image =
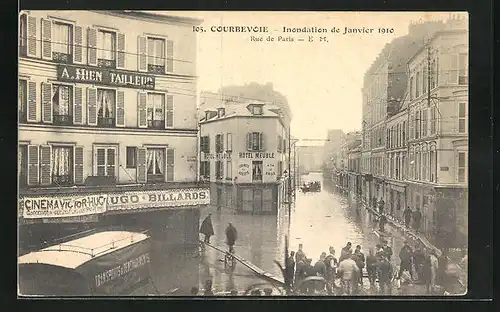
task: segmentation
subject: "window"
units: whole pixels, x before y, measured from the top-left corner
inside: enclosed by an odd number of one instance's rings
[[[261,161],[252,161],[252,181],[262,181],[263,162]]]
[[[202,136],[200,139],[200,144],[201,152],[208,153],[210,153],[210,145],[209,136]]]
[[[430,113],[431,111],[430,130],[430,135],[432,135],[436,134],[437,128],[436,130],[437,116],[436,112],[437,110],[435,106],[432,106]]]
[[[418,98],[420,95],[421,78],[420,72],[417,72],[416,75],[416,79],[415,83],[416,83],[415,89],[416,97]]]
[[[147,181],[153,183],[161,182],[165,182],[165,148],[147,148],[147,159],[146,157],[147,165]]]
[[[277,141],[278,141],[277,151],[279,154],[282,150],[283,141],[281,136],[278,135]]]
[[[27,55],[27,36],[28,38],[27,30],[28,32],[27,23],[27,18],[26,14],[22,14],[20,17],[19,41],[19,51],[20,55],[25,56]]]
[[[126,168],[129,169],[135,169],[137,165],[136,154],[136,147],[126,147]]]
[[[97,36],[97,50],[98,66],[116,68],[116,36],[115,32],[107,31],[103,30],[99,30]]]
[[[402,157],[401,164],[401,178],[402,180],[406,179],[406,174],[407,176],[406,172],[407,164],[406,166],[407,159],[406,161],[406,156],[403,155]]]
[[[97,96],[98,118],[98,126],[105,127],[115,127],[115,91],[107,89],[97,89]]]
[[[431,62],[431,89],[435,88],[437,85],[438,78],[437,67],[437,63],[435,59],[434,58]]]
[[[252,105],[251,109],[252,113],[252,114],[257,115],[262,115],[263,113],[263,109],[261,105]]]
[[[416,123],[415,132],[415,139],[418,139],[420,135],[420,122],[421,120],[420,115],[421,117],[420,111],[417,111],[415,117],[415,125]]]
[[[428,157],[429,155],[426,149],[422,153],[422,180],[428,180],[427,172],[428,166]]]
[[[468,71],[467,64],[468,60],[467,59],[468,55],[465,53],[460,53],[458,59],[458,83],[462,85],[464,85],[468,84]]]
[[[409,83],[410,90],[409,92],[410,98],[411,101],[414,97],[413,91],[414,83],[414,78],[413,75],[410,79],[410,85]]]
[[[231,160],[227,160],[226,163],[226,178],[227,180],[231,180],[232,178],[232,164]]]
[[[423,92],[421,93],[423,94],[427,93],[428,79],[428,69],[427,64],[424,68],[423,72],[422,87]]]
[[[223,135],[221,134],[217,134],[216,137],[216,153],[222,153],[223,151]]]
[[[436,182],[436,154],[435,147],[431,147],[431,149],[429,152],[429,164],[430,182]]]
[[[227,133],[226,138],[227,143],[226,144],[226,150],[230,152],[231,150],[232,152],[232,135],[231,133]]]
[[[210,179],[210,162],[208,161],[201,161],[200,164],[200,176],[204,179]]]
[[[53,60],[66,63],[72,63],[72,58],[71,60],[73,41],[72,43],[73,36],[73,32],[72,25],[58,22],[53,22],[52,27],[52,56]]]
[[[53,85],[53,94],[52,98],[53,108],[53,123],[57,125],[73,125],[73,105],[72,87],[64,85]]]
[[[217,180],[221,180],[223,177],[223,161],[219,160],[215,162],[216,168],[216,178]]]
[[[467,167],[467,163],[466,156],[467,158],[466,152],[458,152],[458,182],[461,183],[465,183],[467,180],[467,175],[466,171]]]
[[[159,129],[165,129],[165,95],[156,93],[148,93],[147,108],[148,128]]]
[[[27,185],[28,171],[28,166],[27,149],[27,145],[20,145],[18,148],[18,175],[19,187],[24,187]]]
[[[52,146],[52,158],[51,162],[52,166],[52,184],[60,186],[73,184],[73,148],[65,146]]]
[[[402,142],[403,146],[406,145],[406,121],[404,121],[402,127]]]
[[[459,103],[458,116],[458,132],[461,133],[466,133],[466,103],[462,103]]]
[[[155,73],[165,73],[165,40],[158,38],[153,38],[149,37],[147,40],[148,53],[148,71]]]
[[[96,159],[93,161],[96,165],[96,176],[101,176],[116,177],[116,159],[117,155],[116,151],[116,147],[97,147],[96,150]]]
[[[427,121],[428,111],[429,110],[425,109],[421,111],[422,117],[422,133],[421,137],[426,137],[427,135]]]
[[[286,139],[283,139],[282,147],[283,153],[286,153],[287,151],[287,143]]]
[[[19,122],[26,122],[27,120],[27,81],[25,80],[19,80],[18,101],[18,106]]]
[[[415,178],[416,180],[420,180],[421,174],[421,152],[422,151],[418,150],[416,152],[416,160],[415,169],[416,174]]]
[[[218,108],[218,117],[220,118],[225,116],[225,108]]]
[[[250,132],[252,133],[248,133],[247,142],[247,149],[251,151],[259,151],[263,149],[263,133],[259,132]]]

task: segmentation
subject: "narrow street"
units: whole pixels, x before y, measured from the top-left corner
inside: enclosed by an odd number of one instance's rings
[[[290,231],[290,250],[297,250],[299,244],[303,244],[306,255],[316,262],[322,252],[328,252],[329,246],[334,246],[338,258],[341,249],[347,242],[351,242],[354,247],[359,244],[365,254],[381,240],[374,230],[372,216],[354,202],[350,202],[345,198],[324,187],[320,193],[298,193],[295,204],[292,208],[292,219]],[[212,206],[201,213],[201,220],[211,211],[215,234],[211,241],[214,244],[225,248],[225,229],[229,221],[238,229],[238,239],[235,246],[235,250],[238,255],[251,262],[262,269],[281,278],[280,268],[273,262],[276,260],[283,264],[288,223],[287,209],[286,204],[277,216],[236,215],[219,212]],[[212,279],[215,292],[223,292],[235,288],[242,291],[253,284],[266,282],[252,274],[252,272],[241,264],[237,264],[235,271],[231,274],[227,273],[221,260],[222,254],[213,250],[207,250],[200,267],[200,289],[206,279]],[[397,233],[390,233],[387,238],[389,244],[393,249],[394,255],[392,259],[393,264],[397,265],[399,261],[397,255],[403,243],[403,238]],[[321,173],[314,173],[303,177],[303,181],[312,180],[323,181]],[[419,286],[415,286],[414,293],[423,293]],[[364,287],[368,293],[369,287],[367,280]]]

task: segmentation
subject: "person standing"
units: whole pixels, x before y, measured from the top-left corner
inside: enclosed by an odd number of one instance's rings
[[[417,247],[413,254],[413,259],[415,270],[417,274],[417,277],[418,283],[424,283],[424,271],[425,253],[423,252],[421,247]]]
[[[229,252],[232,253],[234,252],[234,245],[237,239],[237,231],[235,227],[233,226],[231,222],[229,222],[225,232],[226,234],[227,243],[229,247]]]
[[[379,220],[379,231],[383,233],[385,232],[385,226],[387,223],[387,219],[385,215],[383,214],[381,214]]]
[[[379,282],[380,290],[381,294],[391,294],[392,290],[391,284],[393,275],[393,269],[391,264],[386,256],[384,255],[379,263],[378,268]]]
[[[403,214],[403,218],[405,223],[405,227],[408,228],[410,227],[410,223],[412,218],[412,210],[408,207],[404,210]]]
[[[416,211],[413,212],[413,222],[414,230],[417,232],[415,233],[419,233],[420,226],[421,224],[422,214],[419,208],[417,208]]]
[[[351,259],[351,255],[349,255],[339,263],[338,274],[341,278],[343,291],[346,294],[351,294],[355,291],[357,282],[359,269],[355,261]]]
[[[384,252],[389,262],[390,260],[391,262],[391,258],[393,254],[392,248],[388,245],[388,241],[384,239],[382,247]]]
[[[208,214],[208,215],[203,221],[200,228],[200,234],[201,232],[204,236],[204,242],[206,243],[210,243],[210,237],[214,235],[214,231],[211,218],[211,213]]]
[[[297,252],[295,254],[295,259],[296,263],[299,263],[301,261],[306,262],[307,259],[306,255],[303,250],[303,244],[299,244],[298,248],[299,248]]]
[[[306,273],[305,268],[306,270],[306,263],[304,260],[300,260],[300,261],[296,263],[295,278],[294,285],[298,285],[305,277]]]
[[[411,272],[411,262],[413,254],[413,252],[412,248],[408,245],[408,241],[406,240],[405,239],[404,244],[404,245],[401,249],[399,254],[400,262],[400,267],[399,271],[398,276],[401,277],[401,275],[404,270],[409,270],[407,271]]]
[[[366,258],[366,265],[368,276],[369,281],[371,287],[375,287],[375,283],[377,276],[377,269],[378,259],[374,252],[373,248],[370,248],[369,253],[369,254]]]
[[[326,266],[324,261],[326,257],[326,253],[324,251],[320,256],[318,261],[315,263],[314,268],[316,272],[316,275],[322,277],[326,279],[327,277]]]
[[[352,252],[352,243],[350,242],[348,242],[345,247],[344,246],[341,250],[341,254],[340,257],[339,262],[341,262],[345,259],[351,256]]]
[[[384,214],[385,204],[384,200],[381,198],[378,204],[378,210],[381,215],[383,215]]]
[[[361,246],[359,245],[357,245],[355,249],[355,251],[352,258],[356,263],[359,269],[359,284],[363,285],[363,269],[365,266],[365,256],[361,251]]]
[[[331,254],[327,255],[324,261],[326,269],[326,289],[329,295],[333,293],[334,283],[334,276],[335,276],[334,272],[335,268],[333,266],[333,257]]]
[[[286,264],[285,272],[289,286],[292,287],[295,274],[295,259],[294,261],[295,252],[293,251],[291,251]]]
[[[426,288],[427,295],[431,293],[432,277],[433,273],[432,272],[432,263],[430,255],[427,253],[425,253],[422,268],[422,279]]]
[[[330,255],[332,259],[331,261],[332,269],[332,287],[336,288],[336,274],[337,268],[339,263],[337,258],[335,256],[335,250],[331,245],[329,248]]]

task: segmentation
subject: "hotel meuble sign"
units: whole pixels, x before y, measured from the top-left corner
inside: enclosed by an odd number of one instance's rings
[[[136,72],[111,69],[107,68],[83,66],[63,65],[58,65],[57,70],[57,79],[60,81],[76,83],[82,83],[97,84],[111,86],[136,88],[145,89],[155,89],[155,77],[150,75],[141,74]]]

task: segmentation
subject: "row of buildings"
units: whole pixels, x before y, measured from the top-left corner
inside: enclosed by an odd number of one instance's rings
[[[198,105],[196,60],[197,40],[192,28],[202,22],[197,19],[134,11],[22,11],[19,20],[19,135],[18,162],[19,196],[19,233],[21,249],[28,249],[43,242],[89,228],[101,226],[123,226],[133,229],[149,229],[153,238],[169,245],[197,248],[200,208],[212,204],[246,212],[276,212],[279,201],[288,192],[283,190],[288,146],[289,118],[270,103],[246,100],[247,104],[232,104],[218,96],[215,110],[200,111]]]
[[[362,131],[344,135],[337,154],[340,161],[333,171],[336,183],[353,194],[357,193],[370,203],[376,198],[385,202],[385,211],[397,218],[402,219],[402,212],[407,207],[421,210],[423,217],[421,229],[432,242],[441,247],[463,247],[467,245],[468,187],[468,41],[467,20],[458,16],[445,21],[415,23],[410,26],[408,35],[396,39],[385,47],[365,75],[363,88]]]

